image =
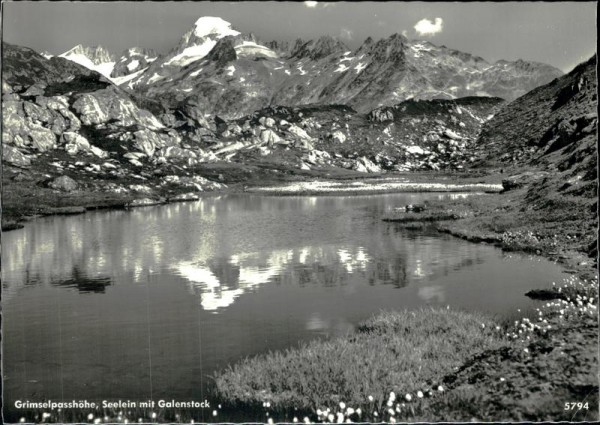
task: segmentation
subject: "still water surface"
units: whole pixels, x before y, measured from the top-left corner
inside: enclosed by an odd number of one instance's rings
[[[381,215],[400,205],[467,195],[411,194],[389,194],[352,197],[272,197],[232,195],[203,199],[199,201],[125,211],[96,212],[70,217],[51,217],[32,221],[23,229],[2,234],[2,278],[4,393],[8,413],[14,400],[136,400],[155,399],[204,400],[210,388],[210,374],[243,357],[297,345],[302,341],[345,334],[373,314],[386,309],[416,308],[429,305],[482,311],[497,315],[530,307],[534,303],[522,295],[528,290],[562,279],[561,268],[547,261],[519,255],[508,255],[490,245],[474,244],[434,232],[408,231],[381,221]]]

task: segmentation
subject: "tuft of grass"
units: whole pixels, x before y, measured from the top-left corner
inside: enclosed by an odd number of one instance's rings
[[[325,341],[313,341],[298,348],[275,352],[241,361],[215,376],[216,386],[219,396],[233,403],[250,404],[269,402],[276,409],[310,409],[332,407],[342,402],[350,406],[371,410],[384,408],[390,390],[400,394],[414,393],[430,388],[449,371],[461,365],[467,358],[481,351],[498,347],[506,341],[490,319],[478,314],[442,309],[423,309],[416,311],[383,312],[360,325],[355,333],[349,336]]]

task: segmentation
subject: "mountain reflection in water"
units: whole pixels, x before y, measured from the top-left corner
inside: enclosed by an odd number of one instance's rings
[[[482,262],[475,245],[463,245],[460,257],[444,255],[442,244],[423,243],[423,237],[394,238],[394,226],[379,224],[380,214],[398,206],[394,202],[375,206],[375,213],[361,218],[362,224],[351,214],[334,214],[347,207],[348,197],[306,197],[272,198],[253,196],[240,196],[224,200],[220,197],[208,198],[199,201],[126,211],[91,213],[74,217],[54,217],[31,222],[23,231],[9,233],[10,250],[3,252],[3,289],[9,297],[21,287],[29,284],[66,286],[82,291],[103,292],[105,287],[116,281],[143,282],[149,274],[168,268],[185,279],[205,310],[214,311],[229,306],[242,294],[266,283],[333,286],[348,284],[347,274],[359,275],[371,285],[390,284],[401,289],[410,281],[445,274],[462,264]],[[358,229],[376,224],[383,232],[364,232],[359,246],[353,235]],[[441,196],[452,198],[465,195],[450,194]],[[406,202],[419,195],[407,194]],[[374,209],[368,204],[358,208]]]

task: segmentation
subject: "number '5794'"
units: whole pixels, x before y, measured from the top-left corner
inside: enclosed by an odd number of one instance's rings
[[[565,411],[574,410],[583,410],[581,409],[589,410],[588,402],[583,403],[581,402],[565,402],[564,409]]]

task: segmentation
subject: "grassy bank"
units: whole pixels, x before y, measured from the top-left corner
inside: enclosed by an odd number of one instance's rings
[[[418,399],[418,391],[428,394],[431,390],[436,391],[445,372],[458,367],[469,357],[483,350],[499,348],[506,340],[499,327],[488,318],[481,315],[449,310],[424,309],[416,311],[388,312],[382,313],[363,323],[353,335],[326,341],[313,341],[298,349],[276,352],[243,361],[216,376],[216,383],[219,396],[244,405],[267,402],[276,410],[309,409],[333,409],[341,403],[354,409],[360,408],[369,416],[375,411],[382,415],[391,391]]]
[[[350,336],[327,341],[314,341],[302,347],[251,358],[238,363],[216,376],[217,395],[227,402],[228,408],[242,410],[263,406],[266,416],[285,423],[291,420],[318,422],[344,422],[349,419],[355,422],[450,421],[540,421],[598,420],[597,281],[587,283],[572,276],[556,288],[569,295],[567,299],[548,302],[540,306],[535,317],[523,318],[512,323],[497,323],[482,315],[443,309],[429,309],[382,313],[365,322]],[[581,403],[581,407],[565,411],[564,402]]]

